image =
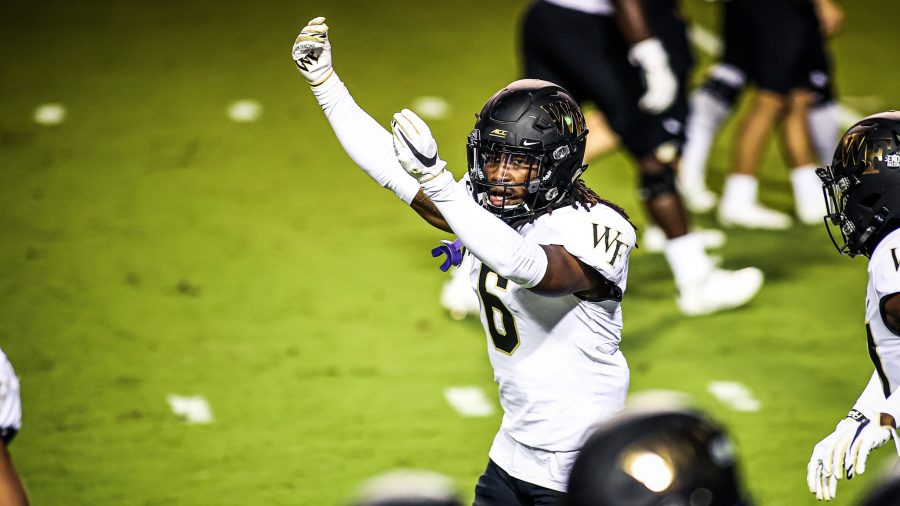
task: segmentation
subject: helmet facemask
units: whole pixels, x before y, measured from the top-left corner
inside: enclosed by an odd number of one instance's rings
[[[549,155],[543,152],[513,147],[497,142],[481,142],[471,137],[468,144],[469,156],[469,173],[477,202],[505,221],[510,222],[533,215],[537,211],[559,202],[565,198],[569,187],[580,175],[582,170],[578,170],[561,186],[558,176],[561,166],[575,161],[568,160],[573,150],[567,145],[557,147]]]
[[[826,230],[833,244],[839,253],[853,257],[859,254],[859,245],[850,238],[858,235],[854,224],[845,214],[848,192],[852,187],[859,184],[858,180],[853,180],[848,176],[844,175],[836,177],[831,165],[824,168],[819,168],[816,172],[823,183],[823,196],[825,200],[827,210],[824,219]],[[837,237],[842,238],[839,245]]]

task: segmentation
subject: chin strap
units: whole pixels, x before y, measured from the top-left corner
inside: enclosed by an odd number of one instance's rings
[[[859,241],[860,249],[862,251],[865,246],[866,242],[878,232],[881,230],[886,221],[886,217],[890,214],[890,210],[886,207],[882,207],[879,211],[875,213],[870,224],[860,235]]]

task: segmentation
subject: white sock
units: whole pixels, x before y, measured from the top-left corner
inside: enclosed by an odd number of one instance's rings
[[[724,121],[728,116],[731,110],[728,104],[702,88],[692,94],[690,101],[690,110],[685,131],[686,139],[679,168],[679,178],[684,184],[701,185],[705,186],[706,167],[710,151],[716,135]]]
[[[837,106],[834,102],[830,102],[811,108],[808,113],[808,119],[810,135],[820,163],[822,166],[831,164],[836,146],[839,133]]]
[[[680,291],[704,278],[713,268],[714,264],[705,251],[699,237],[693,232],[682,236],[668,240],[665,245],[664,252],[667,261],[673,273],[676,286]]]
[[[721,200],[721,207],[742,207],[749,206],[757,202],[758,180],[754,176],[739,174],[732,174],[726,179]]]
[[[790,171],[790,178],[796,203],[800,205],[803,203],[823,203],[822,182],[816,174],[814,165],[806,165],[794,169]]]

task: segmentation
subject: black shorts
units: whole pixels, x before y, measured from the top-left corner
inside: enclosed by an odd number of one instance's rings
[[[565,504],[565,493],[538,486],[518,479],[511,476],[490,459],[487,467],[477,482],[475,499],[472,506],[514,506],[518,505],[539,506],[561,506]]]
[[[749,81],[759,88],[783,95],[796,88],[805,88],[813,91],[818,95],[817,100],[828,101],[834,97],[831,76],[831,62],[825,49],[818,18],[811,0],[731,0],[723,3],[723,28],[724,46],[723,63],[735,66],[745,72]]]
[[[664,142],[682,140],[684,122],[687,112],[686,85],[694,62],[689,49],[684,22],[676,13],[673,0],[659,0],[659,4],[672,8],[657,6],[648,15],[648,21],[668,51],[671,66],[680,84],[676,104],[659,115],[651,115],[639,109],[638,101],[645,91],[640,70],[629,62],[627,56],[629,47],[612,16],[591,15],[540,1],[533,3],[526,12],[522,25],[520,45],[523,57],[525,77],[551,81],[568,90],[579,103],[592,102],[600,109],[629,152],[638,159],[651,153]]]

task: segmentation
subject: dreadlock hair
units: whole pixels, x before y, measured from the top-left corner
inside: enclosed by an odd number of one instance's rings
[[[612,202],[601,197],[588,187],[580,177],[573,183],[572,188],[566,197],[559,202],[529,216],[511,223],[513,227],[532,222],[545,214],[550,214],[556,209],[570,206],[576,209],[580,206],[588,209],[598,204],[602,204],[608,207],[620,215],[636,230],[638,229],[623,208]]]

